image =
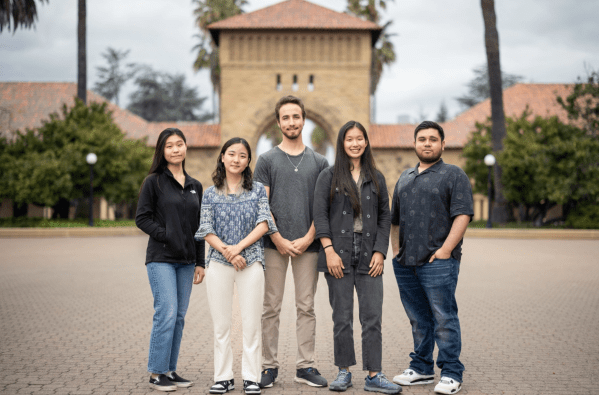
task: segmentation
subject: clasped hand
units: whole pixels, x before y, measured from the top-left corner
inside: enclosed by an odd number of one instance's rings
[[[227,260],[227,261],[233,265],[236,271],[244,270],[247,266],[247,261],[239,253],[243,250],[237,245],[231,245],[223,247],[223,255]]]

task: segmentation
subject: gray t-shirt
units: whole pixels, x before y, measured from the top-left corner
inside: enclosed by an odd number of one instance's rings
[[[297,155],[288,155],[278,147],[274,148],[263,154],[258,159],[254,174],[255,180],[270,188],[269,199],[270,208],[281,236],[291,241],[304,236],[308,232],[313,220],[313,212],[314,190],[320,172],[328,167],[328,163],[325,157],[306,147],[304,153]],[[269,236],[264,236],[264,244],[266,248],[277,249]],[[319,241],[315,240],[306,251],[315,252],[319,251]]]

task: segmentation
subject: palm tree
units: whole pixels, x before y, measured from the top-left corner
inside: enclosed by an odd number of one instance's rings
[[[496,25],[496,16],[494,8],[494,0],[481,0],[481,5],[485,28],[485,40],[487,59],[491,102],[492,138],[492,148],[496,157],[503,148],[503,140],[506,135],[505,119],[502,94],[502,80],[499,51],[499,42],[498,33]],[[497,164],[494,169],[495,204],[492,215],[494,221],[501,223],[506,223],[509,217],[508,212],[507,203],[503,194],[503,187],[501,181],[501,168]]]
[[[85,105],[86,103],[87,79],[86,43],[86,0],[78,0],[78,29],[77,33],[78,41],[78,83],[77,94],[80,100],[81,99]]]
[[[34,0],[0,0],[0,33],[6,27],[9,32],[11,29],[11,17],[12,19],[12,26],[13,34],[17,29],[19,27],[28,29],[34,26],[35,21],[37,18],[37,8]],[[42,4],[49,1],[47,0],[39,0]]]
[[[393,34],[388,33],[388,28],[393,22],[388,20],[382,27],[381,34],[376,45],[372,50],[371,65],[370,94],[373,99],[381,77],[383,70],[383,66],[392,64],[396,59],[396,55],[394,50],[394,46],[390,39]],[[367,4],[363,5],[361,0],[348,0],[347,12],[351,14],[375,23],[379,24],[381,17],[378,8],[386,10],[387,0],[368,0]]]
[[[193,66],[195,71],[205,68],[209,68],[211,81],[213,88],[213,93],[220,95],[220,75],[219,54],[218,49],[210,37],[208,26],[213,23],[243,13],[242,7],[248,3],[247,0],[192,0],[196,6],[193,13],[196,19],[196,23],[201,32],[196,35],[200,42],[191,50],[199,52]]]

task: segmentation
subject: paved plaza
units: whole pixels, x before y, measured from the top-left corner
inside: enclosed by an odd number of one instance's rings
[[[159,394],[148,387],[147,356],[153,310],[151,293],[144,264],[146,237],[127,236],[123,237],[0,239],[0,394]],[[599,240],[522,240],[466,238],[457,295],[463,335],[462,363],[466,366],[462,394],[599,394],[596,368],[599,364]],[[178,389],[177,394],[206,394],[212,382],[213,337],[211,316],[207,305],[205,284],[193,289],[180,355],[178,372],[197,383],[189,389]],[[410,327],[401,303],[389,259],[384,273],[383,370],[390,378],[407,367],[412,346]],[[315,389],[293,382],[296,351],[293,285],[289,274],[281,319],[280,360],[280,381],[262,394],[328,394],[328,389]],[[317,296],[317,367],[330,383],[336,372],[333,362],[332,323],[326,283],[321,275]],[[239,309],[236,305],[234,312],[233,341],[237,389],[232,393],[240,393],[241,332]],[[347,394],[363,393],[364,373],[354,366],[354,386]],[[406,394],[433,394],[434,384],[402,388]],[[358,363],[361,367],[360,329],[356,307],[355,335]]]

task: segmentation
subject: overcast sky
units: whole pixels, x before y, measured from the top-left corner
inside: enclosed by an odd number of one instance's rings
[[[376,123],[396,123],[400,115],[406,115],[415,123],[423,113],[433,120],[444,100],[452,117],[462,110],[454,98],[467,92],[465,85],[473,76],[472,69],[486,62],[482,14],[479,1],[471,0],[440,1],[436,0],[388,0],[389,5],[383,21],[394,20],[391,29],[398,61],[385,70],[377,92]],[[496,0],[502,71],[523,76],[526,82],[545,83],[572,83],[579,76],[586,76],[585,65],[599,70],[599,0]],[[96,80],[96,67],[104,64],[101,54],[108,47],[131,51],[128,60],[149,65],[158,70],[185,74],[190,85],[196,86],[202,96],[210,96],[212,91],[207,72],[193,73],[192,66],[195,57],[191,50],[197,42],[198,29],[194,27],[191,1],[146,0],[142,2],[117,0],[87,1],[88,90],[92,88]],[[77,81],[77,0],[50,0],[49,4],[38,5],[39,18],[34,30],[18,30],[14,35],[5,30],[0,35],[0,81]],[[347,2],[343,0],[312,0],[317,4],[343,12]],[[280,2],[276,0],[250,0],[244,11],[249,12]],[[131,89],[130,85],[121,97],[121,104],[126,106]]]

